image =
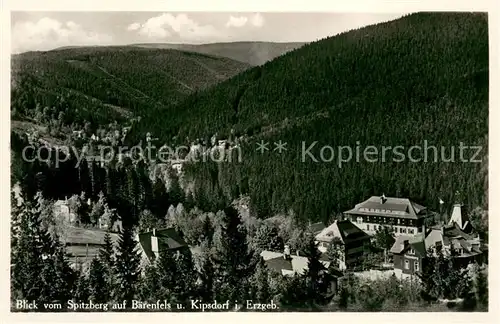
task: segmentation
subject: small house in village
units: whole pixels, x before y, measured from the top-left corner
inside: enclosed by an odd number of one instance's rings
[[[461,230],[466,233],[471,233],[473,229],[468,217],[468,216],[464,209],[463,205],[459,204],[455,204],[453,208],[452,214],[448,225],[451,225],[456,224],[457,227]]]
[[[98,221],[98,225],[101,230],[108,230],[111,232],[116,233],[120,233],[123,229],[123,227],[121,219],[119,218],[112,222],[111,217],[107,212],[100,217]]]
[[[431,214],[426,207],[420,205],[405,198],[399,198],[387,197],[383,196],[373,196],[365,201],[358,204],[352,209],[344,212],[345,217],[353,222],[361,229],[370,235],[374,235],[376,231],[384,226],[392,226],[395,236],[402,235],[414,235],[422,232],[424,225],[424,219]]]
[[[165,251],[179,251],[183,249],[189,249],[189,246],[174,228],[167,228],[165,229],[156,229],[143,233],[139,233],[136,238],[139,243],[140,249],[139,249],[142,259],[142,265],[152,264],[160,256],[160,252]]]
[[[393,255],[394,269],[395,275],[399,278],[411,277],[422,271],[423,261],[425,259],[427,251],[425,245],[424,234],[422,233],[413,236],[409,235],[401,235],[396,237],[396,240],[389,252]]]
[[[463,267],[471,263],[476,262],[481,263],[483,259],[483,250],[479,238],[463,232],[456,223],[429,229],[422,233],[412,236],[398,236],[390,251],[393,255],[394,265],[394,271],[397,276],[402,278],[414,276],[421,271],[428,253],[436,254],[441,251],[445,257],[449,257],[453,249],[456,253],[455,257]]]
[[[65,224],[69,225],[73,225],[75,224],[77,220],[77,216],[71,209],[69,205],[68,199],[63,199],[65,200],[58,200],[54,203],[53,207],[54,215],[55,218],[63,221]]]
[[[322,222],[319,222],[315,223],[309,223],[308,228],[307,226],[308,231],[312,233],[315,236],[320,233],[320,232],[326,228],[326,227]]]
[[[315,236],[315,238],[319,245],[319,250],[324,253],[327,252],[329,246],[334,240],[339,243],[336,247],[339,258],[339,268],[342,270],[353,267],[359,264],[363,261],[365,255],[368,250],[370,242],[370,236],[364,232],[350,221],[348,220],[337,220],[332,224],[325,228]]]
[[[307,257],[298,255],[291,254],[289,246],[285,246],[283,253],[270,251],[262,251],[260,255],[263,259],[268,269],[284,276],[289,276],[302,275],[306,273],[308,269],[309,262]],[[327,260],[320,260],[324,267],[324,271],[328,272],[333,278],[330,289],[332,292],[337,290],[338,281],[337,279],[343,275],[338,269],[334,268],[331,262]]]

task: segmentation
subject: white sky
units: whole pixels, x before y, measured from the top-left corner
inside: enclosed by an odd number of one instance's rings
[[[153,12],[12,12],[11,21],[11,38],[12,52],[16,53],[34,50],[48,50],[63,46],[92,45],[121,45],[135,43],[204,43],[242,41],[307,42],[334,35],[344,31],[398,18],[404,14],[320,13],[239,13],[189,12],[185,13]]]

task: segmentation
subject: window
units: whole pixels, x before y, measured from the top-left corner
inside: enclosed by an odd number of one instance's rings
[[[412,247],[409,251],[409,254],[413,254],[411,255],[415,254],[415,252],[413,248]]]
[[[370,229],[370,225],[368,223],[366,226],[367,231],[371,230]]]
[[[412,229],[408,229],[408,233],[410,234],[414,234],[414,230]]]
[[[399,228],[400,233],[403,233],[403,228]]]
[[[419,262],[418,261],[414,261],[414,271],[419,271]]]
[[[404,265],[404,267],[407,271],[409,268],[409,260],[405,260]]]
[[[361,217],[357,217],[357,223],[362,223],[363,222],[363,218]]]

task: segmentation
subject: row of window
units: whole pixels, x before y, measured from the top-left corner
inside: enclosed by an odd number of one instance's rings
[[[405,270],[409,270],[410,268],[410,262],[409,260],[405,260],[404,262],[404,266]],[[419,263],[418,261],[414,261],[414,271],[419,271]]]
[[[401,225],[414,226],[416,225],[415,220],[412,220],[404,219],[379,216],[366,216],[366,220],[365,221],[363,217],[359,216],[356,219],[357,224],[365,222],[372,223],[378,223],[396,225]]]
[[[381,209],[365,208],[363,207],[358,210],[368,212],[386,213],[390,213],[394,214],[403,215],[405,214],[405,211],[400,211],[385,209]]]
[[[415,234],[415,230],[411,228],[406,228],[400,227],[399,229],[399,233],[402,233],[407,234],[405,233],[411,234]],[[381,225],[372,225],[374,231],[379,230],[380,230],[384,227]],[[366,230],[370,232],[371,228],[369,224],[366,225]],[[398,228],[394,226],[393,230],[394,234],[398,232]]]

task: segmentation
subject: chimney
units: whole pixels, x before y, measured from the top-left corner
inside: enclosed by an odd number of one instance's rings
[[[151,235],[156,236],[156,231],[154,227],[153,230],[153,234]]]
[[[402,250],[406,249],[409,245],[409,240],[404,240],[401,245]]]
[[[285,260],[289,260],[291,258],[290,255],[290,248],[287,244],[286,246],[285,244],[284,249],[283,255]]]
[[[159,238],[155,236],[151,236],[151,249],[154,254],[158,259],[159,256],[158,239]]]
[[[381,199],[381,203],[384,204],[385,203],[387,199],[386,198],[384,193],[380,198]]]

